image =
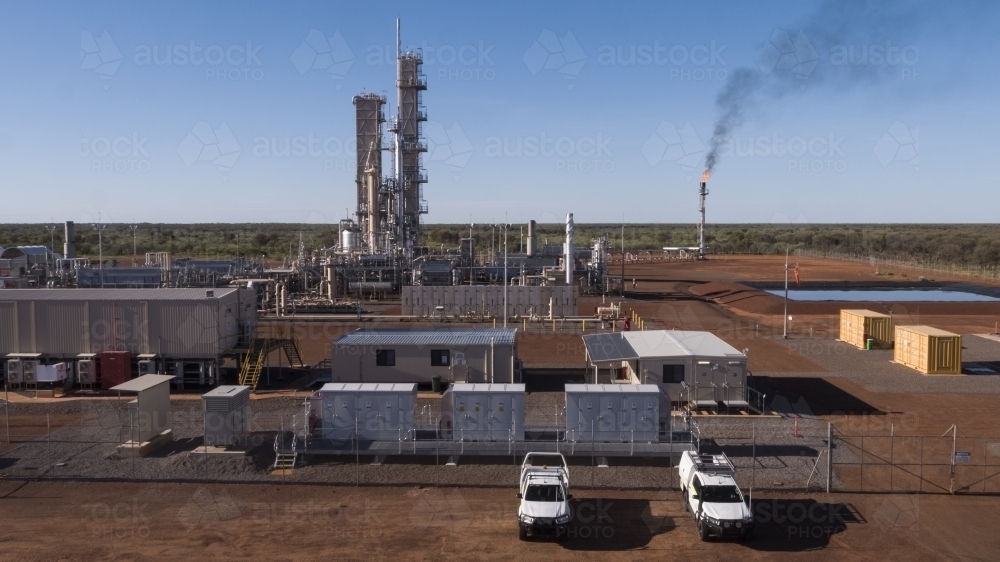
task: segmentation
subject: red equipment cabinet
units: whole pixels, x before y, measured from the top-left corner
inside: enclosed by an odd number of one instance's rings
[[[105,351],[100,354],[100,366],[101,388],[106,390],[131,379],[131,354],[127,351]]]

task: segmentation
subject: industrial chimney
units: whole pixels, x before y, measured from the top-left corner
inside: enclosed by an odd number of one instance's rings
[[[706,206],[706,197],[708,193],[707,188],[707,181],[710,175],[707,169],[703,174],[700,185],[699,196],[700,219],[698,237],[698,260],[705,260],[707,250],[705,240]]]
[[[75,259],[74,226],[73,221],[66,221],[64,227],[64,250],[63,254],[65,259]]]
[[[564,247],[564,261],[566,273],[566,285],[573,285],[573,278],[575,262],[574,231],[573,213],[568,213],[566,217],[566,241]]]
[[[527,230],[526,253],[528,257],[533,257],[536,252],[536,220],[529,220]]]

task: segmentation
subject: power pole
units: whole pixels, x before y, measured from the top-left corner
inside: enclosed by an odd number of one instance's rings
[[[129,226],[133,233],[133,261],[132,263],[133,267],[137,267],[137,230],[139,226],[138,224],[134,224]]]
[[[783,326],[783,338],[787,340],[788,334],[788,271],[789,267],[788,260],[788,249],[786,246],[786,260],[784,268],[785,269],[784,282],[784,303]]]

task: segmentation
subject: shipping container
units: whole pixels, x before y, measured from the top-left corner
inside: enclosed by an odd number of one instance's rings
[[[861,349],[867,349],[867,340],[872,339],[872,349],[892,349],[895,335],[892,316],[868,310],[852,309],[842,309],[840,316],[840,332],[839,339]]]
[[[659,408],[663,393],[659,386],[651,384],[628,385],[616,384],[565,384],[567,440],[575,442],[659,442]]]
[[[441,397],[441,426],[446,434],[450,432],[453,440],[478,441],[524,441],[525,404],[525,384],[452,384]]]
[[[123,383],[131,379],[131,354],[127,351],[105,351],[100,354],[101,374],[101,388],[106,390]]]
[[[924,374],[945,374],[956,375],[962,373],[962,344],[960,335],[927,326],[895,326],[894,362],[910,367]]]
[[[417,385],[400,383],[383,384],[363,383],[329,383],[324,385],[316,395],[321,409],[322,434],[324,438],[341,440],[358,438],[364,440],[412,440],[414,436],[414,410],[416,403]]]

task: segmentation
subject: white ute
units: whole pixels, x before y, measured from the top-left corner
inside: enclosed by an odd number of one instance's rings
[[[564,456],[558,453],[527,453],[522,465],[518,497],[520,501],[517,515],[519,523],[519,539],[524,540],[529,536],[551,535],[559,539],[566,538],[567,525],[571,519],[568,469]]]
[[[700,540],[707,540],[711,533],[723,537],[739,537],[745,540],[750,540],[754,525],[752,513],[734,479],[734,467],[725,454],[717,455],[701,455],[686,450],[682,456],[679,466],[680,483],[685,510],[692,513],[696,521]]]

